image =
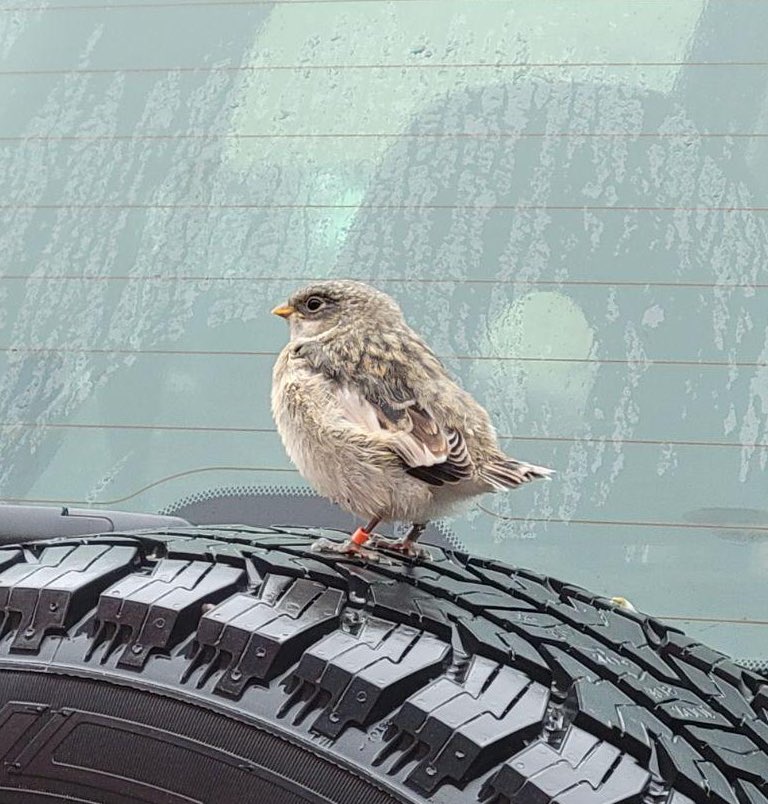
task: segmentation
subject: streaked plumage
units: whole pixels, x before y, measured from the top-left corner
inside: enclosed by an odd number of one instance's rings
[[[291,340],[278,357],[273,372],[272,407],[275,421],[289,457],[317,491],[347,510],[366,519],[400,520],[422,525],[430,519],[450,514],[462,503],[480,494],[516,487],[535,478],[549,477],[551,470],[507,457],[498,446],[495,432],[487,412],[451,378],[435,354],[405,322],[397,304],[386,294],[362,283],[346,280],[319,282],[296,292],[285,305],[272,311],[290,321]],[[406,552],[414,552],[415,533]]]

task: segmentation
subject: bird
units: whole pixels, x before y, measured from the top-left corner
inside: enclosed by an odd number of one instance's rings
[[[360,281],[344,279],[319,280],[299,289],[271,312],[288,321],[290,337],[274,363],[271,396],[272,415],[286,452],[303,477],[322,495],[365,522],[344,543],[323,538],[312,544],[312,550],[334,552],[377,561],[384,560],[381,549],[409,558],[430,560],[430,551],[417,543],[429,520],[455,514],[481,494],[514,489],[535,479],[552,477],[553,470],[507,456],[500,448],[489,414],[450,374],[431,348],[406,322],[398,303],[384,292]],[[374,532],[381,521],[410,522],[410,530],[400,539],[387,539]]]

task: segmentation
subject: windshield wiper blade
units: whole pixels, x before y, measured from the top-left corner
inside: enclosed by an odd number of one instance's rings
[[[0,504],[0,544],[18,543],[39,539],[147,529],[159,529],[171,527],[189,527],[190,523],[182,518],[173,516],[94,509],[7,504]]]

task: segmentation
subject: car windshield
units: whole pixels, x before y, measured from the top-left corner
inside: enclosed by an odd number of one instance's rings
[[[276,434],[269,404],[272,363],[288,338],[285,323],[268,312],[308,279],[358,277],[391,294],[455,377],[488,408],[507,453],[557,469],[557,477],[508,494],[487,495],[450,523],[457,545],[627,600],[740,660],[767,660],[768,507],[766,501],[768,386],[768,169],[768,8],[749,0],[546,0],[312,0],[228,2],[68,0],[9,2],[0,9],[0,217],[0,497],[5,501],[157,512],[218,489],[304,489]]]

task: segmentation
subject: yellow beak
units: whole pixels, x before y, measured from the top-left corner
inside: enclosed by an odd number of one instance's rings
[[[296,312],[296,308],[288,304],[275,307],[271,312],[275,315],[285,318],[289,317]]]

